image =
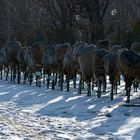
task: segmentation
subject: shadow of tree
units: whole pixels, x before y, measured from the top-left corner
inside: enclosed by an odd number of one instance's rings
[[[101,98],[97,98],[96,93],[97,92],[93,92],[91,97],[87,97],[86,90],[87,89],[83,90],[83,94],[79,95],[77,93],[77,89],[74,89],[69,92],[63,91],[59,91],[59,89],[53,90],[44,88],[44,87],[38,88],[40,87],[32,86],[32,87],[28,85],[24,86],[25,85],[8,84],[5,82],[1,82],[0,86],[3,90],[0,90],[0,102],[8,101],[9,102],[13,102],[20,108],[26,110],[24,111],[33,110],[35,114],[39,114],[39,116],[64,117],[65,118],[74,118],[78,121],[86,121],[90,128],[90,132],[94,133],[97,135],[109,135],[113,137],[119,137],[121,134],[120,130],[122,130],[122,128],[126,128],[126,124],[129,124],[129,120],[132,118],[138,117],[140,116],[140,112],[139,108],[132,107],[128,107],[120,106],[125,100],[126,99],[124,91],[119,91],[119,93],[115,95],[114,94],[114,99],[112,102],[110,99],[110,93],[104,93]],[[137,136],[139,132],[139,127],[135,127],[135,129],[126,131],[127,133],[124,132],[123,135],[129,136],[128,132],[132,133],[133,131],[134,135],[133,137],[137,137]],[[140,101],[134,93],[131,97],[131,102],[136,102],[140,103]],[[132,123],[127,127],[131,127]]]

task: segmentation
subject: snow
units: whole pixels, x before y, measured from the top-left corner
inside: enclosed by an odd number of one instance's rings
[[[87,97],[86,92],[86,88],[80,96],[77,89],[70,88],[70,92],[67,92],[65,88],[64,91],[60,91],[58,87],[55,90],[47,89],[45,84],[41,87],[37,87],[34,85],[30,86],[29,84],[24,85],[11,83],[4,80],[0,80],[0,140],[140,140],[140,108],[133,106],[124,106],[126,98],[124,88],[124,83],[123,81],[119,87],[119,93],[115,95],[113,102],[110,99],[110,92],[103,93],[101,98],[96,98],[96,93],[94,90],[91,97]],[[131,104],[140,104],[139,94],[140,96],[140,90],[137,92],[132,92],[131,100]],[[110,86],[108,83],[108,91],[110,90]]]

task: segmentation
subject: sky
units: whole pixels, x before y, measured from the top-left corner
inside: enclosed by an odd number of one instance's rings
[[[131,102],[128,104],[125,103],[126,99],[124,88],[124,84],[123,80],[118,88],[118,94],[114,94],[114,99],[112,102],[110,99],[110,84],[107,85],[107,92],[102,94],[101,98],[97,98],[96,92],[96,88],[92,92],[92,96],[88,97],[86,93],[86,85],[80,96],[78,93],[78,88],[74,89],[71,81],[70,87],[70,91],[68,93],[64,82],[64,90],[60,92],[59,87],[55,87],[55,90],[47,89],[45,83],[40,87],[36,87],[34,83],[31,87],[28,83],[25,85],[21,83],[21,84],[12,83],[4,79],[0,81],[0,140],[140,140],[140,98],[139,100],[140,93],[140,89],[136,92],[134,92],[132,87],[131,98]]]

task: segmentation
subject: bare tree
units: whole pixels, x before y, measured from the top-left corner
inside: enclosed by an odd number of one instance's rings
[[[51,26],[52,30],[54,29],[55,30],[58,37],[62,37],[60,39],[61,43],[63,40],[64,42],[72,40],[71,39],[71,35],[70,37],[71,33],[70,32],[72,31],[76,21],[75,18],[75,0],[50,0],[44,1],[46,0],[41,0],[42,5],[46,7],[43,7],[47,9],[45,10],[48,11],[50,16],[50,19],[49,19],[53,26]]]
[[[80,7],[80,11],[79,12],[80,16],[84,18],[88,18],[90,29],[90,33],[91,41],[95,43],[98,39],[104,38],[104,32],[103,21],[106,11],[109,6],[111,2],[111,0],[89,0],[83,1],[85,0],[80,0],[79,3]]]
[[[139,11],[140,4],[140,0],[127,0],[124,5],[124,0],[64,0],[6,0],[1,0],[0,5],[0,42],[5,42],[11,40],[19,40],[25,44],[29,44],[37,40],[41,40],[41,34],[49,41],[58,43],[67,41],[72,42],[79,40],[81,40],[96,43],[97,40],[108,37],[108,38],[112,39],[112,33],[115,38],[117,35],[117,39],[112,40],[120,40],[119,43],[126,35],[127,31],[131,30],[132,26],[139,20],[140,14],[140,9]]]

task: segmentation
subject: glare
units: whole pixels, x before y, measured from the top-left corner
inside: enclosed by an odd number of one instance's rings
[[[9,93],[10,92],[1,92],[0,95],[5,95]]]
[[[134,135],[136,130],[140,127],[139,123],[140,125],[140,118],[138,117],[132,117],[130,118],[124,122],[124,125],[123,125],[119,128],[117,134],[116,132],[117,136],[119,133],[119,135],[132,134]]]
[[[111,11],[111,15],[114,16],[116,15],[117,11],[118,10],[114,9]]]

